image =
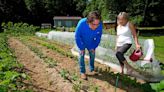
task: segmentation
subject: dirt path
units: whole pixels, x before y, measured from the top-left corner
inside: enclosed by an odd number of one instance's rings
[[[17,40],[18,39],[10,38],[8,42],[9,42],[9,46],[13,49],[17,58],[20,63],[24,65],[24,67],[27,71],[26,70],[27,74],[31,77],[29,84],[32,84],[32,89],[36,92],[72,92],[72,84],[66,81],[59,75],[58,71],[55,70],[55,68],[48,68],[46,64],[44,63],[42,59],[41,59],[37,56],[28,48],[19,41]]]

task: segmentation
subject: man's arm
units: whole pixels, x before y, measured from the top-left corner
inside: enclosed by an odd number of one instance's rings
[[[81,30],[82,30],[81,23],[79,22],[76,28],[75,33],[75,40],[77,45],[80,50],[84,50],[85,48],[84,49],[84,44],[81,38],[81,33],[82,35]]]

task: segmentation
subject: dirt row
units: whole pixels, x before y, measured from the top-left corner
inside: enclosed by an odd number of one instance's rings
[[[9,45],[14,51],[18,61],[22,64],[23,64],[27,74],[29,75],[31,79],[27,82],[28,86],[33,90],[36,92],[71,92],[72,90],[72,84],[68,82],[65,81],[58,73],[54,68],[48,68],[44,61],[37,56],[27,47],[19,41],[17,39],[11,38],[8,40],[9,44]]]

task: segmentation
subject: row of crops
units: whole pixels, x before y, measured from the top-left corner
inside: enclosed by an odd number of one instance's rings
[[[0,33],[0,92],[10,92],[27,91],[27,92],[31,90],[28,90],[24,89],[25,83],[24,85],[23,80],[26,80],[28,78],[26,74],[22,72],[23,70],[23,66],[16,61],[16,57],[13,54],[11,50],[8,46],[7,40],[7,36],[4,34]]]

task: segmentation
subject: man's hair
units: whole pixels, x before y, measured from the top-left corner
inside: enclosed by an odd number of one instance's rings
[[[100,20],[101,20],[101,16],[99,12],[97,11],[93,11],[89,13],[87,17],[87,22],[90,23],[97,19]]]
[[[121,16],[122,16],[126,19],[129,20],[129,16],[128,13],[124,12],[120,12],[117,17],[117,18]]]

